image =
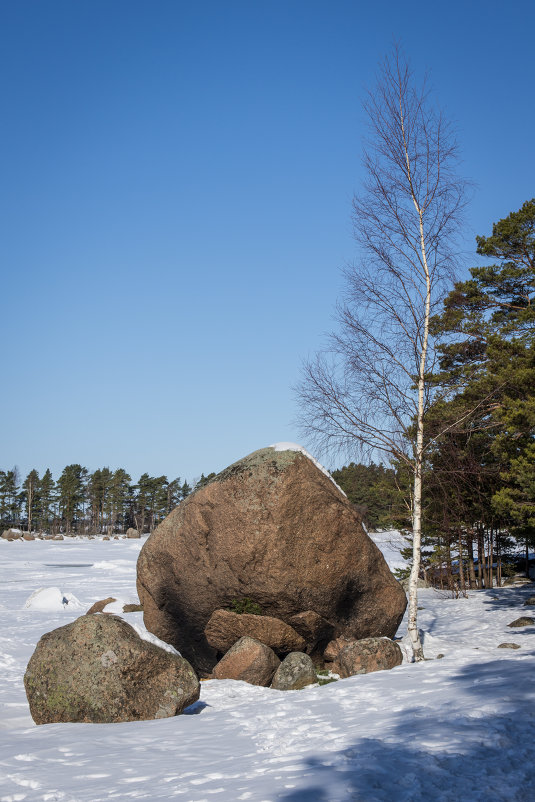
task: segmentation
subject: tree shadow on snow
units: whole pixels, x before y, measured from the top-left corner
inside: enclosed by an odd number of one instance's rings
[[[456,802],[460,799],[482,802],[501,800],[505,802],[532,802],[534,795],[532,769],[535,756],[535,713],[533,709],[535,694],[535,679],[523,661],[497,660],[487,664],[464,667],[451,678],[457,686],[449,712],[441,706],[435,714],[432,703],[400,712],[393,729],[386,731],[383,740],[362,737],[345,750],[311,756],[303,761],[303,774],[298,788],[279,792],[275,799],[286,802],[427,802]],[[493,714],[492,707],[501,710]]]

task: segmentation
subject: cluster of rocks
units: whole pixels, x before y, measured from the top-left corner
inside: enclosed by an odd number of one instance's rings
[[[147,629],[174,646],[187,658],[202,677],[210,676],[221,657],[241,636],[248,635],[274,648],[254,631],[239,629],[246,625],[233,618],[232,641],[219,646],[213,639],[213,629],[223,620],[228,627],[230,619],[221,613],[236,600],[251,598],[266,614],[260,618],[276,619],[296,631],[280,652],[300,651],[321,659],[327,642],[342,635],[352,640],[395,636],[407,604],[405,593],[389,569],[380,550],[367,535],[354,508],[336,484],[302,451],[272,447],[257,451],[226,469],[208,484],[188,497],[162,522],[144,544],[137,562],[137,587]],[[288,630],[278,624],[278,633],[289,637]]]
[[[65,539],[63,534],[52,534],[40,532],[23,532],[17,529],[9,529],[4,531],[0,536],[1,539],[11,541],[22,540],[26,541],[43,540],[48,540],[61,541]],[[108,541],[112,539],[117,540],[125,538],[130,539],[140,539],[140,534],[137,529],[129,528],[125,535],[104,535],[102,539]],[[89,535],[87,539],[96,539],[97,535]]]
[[[33,541],[38,539],[43,540],[64,540],[64,536],[60,534],[53,535],[42,533],[24,532],[14,529],[7,529],[9,530],[4,530],[0,537],[5,540],[10,541],[22,540],[27,541]]]
[[[353,639],[341,636],[330,641],[335,627],[312,610],[293,616],[290,624],[270,616],[239,614],[220,608],[213,613],[205,629],[206,640],[217,652],[219,659],[210,676],[216,679],[234,679],[284,690],[295,690],[317,682],[317,667],[343,677],[392,668],[402,663],[402,653],[398,644],[387,638]]]
[[[272,447],[255,452],[227,469],[182,502],[157,528],[141,549],[137,567],[137,587],[147,630],[179,651],[172,653],[144,641],[124,620],[104,612],[112,597],[99,602],[92,612],[42,637],[28,666],[24,682],[35,722],[59,721],[122,721],[176,715],[199,697],[199,677],[232,678],[280,689],[297,689],[317,681],[316,664],[343,676],[390,668],[402,662],[401,648],[392,641],[408,603],[403,589],[391,573],[379,549],[367,535],[356,512],[338,486],[307,454],[293,447]],[[251,598],[265,615],[230,613],[230,604]],[[140,536],[132,529],[127,537]]]

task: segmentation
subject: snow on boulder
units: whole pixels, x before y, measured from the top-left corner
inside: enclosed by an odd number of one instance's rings
[[[64,609],[75,610],[82,609],[84,605],[72,594],[67,592],[62,592],[58,587],[51,587],[47,588],[41,588],[33,592],[24,604],[24,609],[29,609],[42,612],[53,612]]]
[[[41,638],[29,662],[24,678],[24,683],[32,717],[37,724],[60,722],[96,722],[105,723],[165,718],[177,715],[198,699],[200,686],[194,671],[186,660],[142,639],[130,625],[115,615],[83,615],[72,623],[49,632]]]
[[[406,606],[406,595],[390,571],[379,549],[363,530],[358,514],[330,477],[304,450],[277,446],[258,450],[224,470],[207,484],[186,498],[157,528],[142,547],[137,563],[137,586],[146,628],[173,645],[203,674],[211,673],[218,655],[205,636],[205,628],[213,612],[247,598],[260,605],[264,613],[292,625],[293,616],[311,610],[331,625],[333,634],[357,638],[395,635]]]

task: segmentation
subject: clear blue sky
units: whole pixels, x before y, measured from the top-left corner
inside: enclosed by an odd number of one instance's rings
[[[56,478],[65,465],[77,461],[88,467],[125,467],[136,481],[141,472],[190,478],[221,468],[253,450],[279,440],[299,440],[292,386],[298,379],[301,360],[319,348],[342,285],[339,269],[355,255],[350,219],[351,199],[361,182],[362,96],[394,37],[401,41],[418,75],[430,69],[435,97],[458,126],[465,174],[477,184],[465,231],[467,245],[535,193],[534,2],[363,2],[340,0],[3,0],[0,4],[1,139],[2,403],[0,418],[0,468],[52,469]]]

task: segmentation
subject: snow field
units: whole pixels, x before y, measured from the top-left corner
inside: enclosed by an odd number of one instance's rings
[[[255,802],[346,802],[496,800],[534,800],[532,782],[535,734],[535,627],[509,629],[506,624],[529,611],[522,602],[535,591],[528,587],[471,593],[469,599],[454,599],[433,590],[420,590],[420,620],[427,657],[445,657],[293,692],[276,691],[227,680],[202,682],[200,700],[184,715],[170,719],[107,725],[85,724],[33,725],[21,680],[39,636],[80,616],[94,601],[109,596],[135,602],[135,563],[143,541],[68,541],[0,542],[0,802],[98,802],[102,800],[177,799],[192,802],[248,800]],[[82,607],[53,603],[46,611],[24,606],[31,595],[40,588],[58,590],[63,600],[70,593]],[[390,564],[397,558],[392,538],[377,537]],[[142,613],[133,613],[123,617],[142,630]],[[519,651],[496,648],[502,641],[521,644]]]

